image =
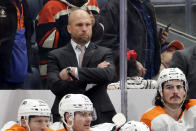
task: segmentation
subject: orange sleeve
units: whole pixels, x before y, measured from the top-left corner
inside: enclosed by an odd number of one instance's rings
[[[149,112],[144,113],[140,121],[143,122],[151,129],[151,124],[152,120],[159,116],[159,115],[163,114],[167,114],[163,108],[159,106],[155,106],[155,107],[148,111]]]
[[[190,99],[188,103],[189,104],[185,104],[187,105],[185,106],[187,110],[192,107],[195,106],[196,106],[196,99]]]
[[[4,131],[25,131],[27,130],[23,127],[19,126],[14,126],[11,128]]]
[[[140,121],[145,123],[150,129],[151,131],[151,120],[149,119],[143,118],[143,115]]]
[[[51,1],[47,3],[46,3],[42,9],[41,10],[38,17],[38,25],[41,24],[43,24],[51,22],[55,22],[55,16],[56,16],[59,11],[60,13],[60,11],[65,9],[65,5],[67,9],[68,8],[67,5],[60,3],[62,2],[56,1]]]

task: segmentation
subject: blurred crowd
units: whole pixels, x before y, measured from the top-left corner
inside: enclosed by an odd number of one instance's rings
[[[88,125],[94,125],[106,122],[112,123],[112,118],[116,113],[106,90],[114,90],[121,89],[120,84],[120,68],[121,64],[119,59],[122,54],[119,50],[120,46],[120,0],[0,0],[0,90],[30,89],[50,89],[56,96],[52,109],[52,113],[54,122],[58,121],[63,117],[63,125],[73,131],[69,124],[69,120],[73,124],[73,114],[60,114],[59,104],[62,98],[67,94],[84,94],[92,101],[96,115],[96,120],[85,124]],[[186,115],[185,111],[192,107],[195,103],[196,94],[195,81],[196,74],[195,70],[196,61],[195,57],[196,50],[196,46],[189,48],[185,48],[183,43],[178,40],[168,41],[171,24],[166,28],[157,28],[156,14],[153,6],[150,0],[127,0],[127,50],[126,55],[127,73],[127,79],[125,85],[126,89],[157,89],[157,94],[155,104],[156,107],[142,116],[141,120],[152,130],[158,131],[158,127],[163,127],[166,131],[170,131],[168,125],[175,126],[175,122],[171,122],[165,125],[158,123],[162,120],[158,116],[163,114],[172,117],[172,120],[178,121]],[[89,113],[80,114],[88,117]],[[184,121],[190,121],[194,118],[186,119]],[[177,131],[181,131],[179,127],[175,127]],[[165,121],[172,121],[168,117]],[[158,118],[155,123],[154,118]]]

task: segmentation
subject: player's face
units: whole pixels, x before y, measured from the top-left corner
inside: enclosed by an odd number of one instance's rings
[[[30,118],[29,125],[30,131],[45,131],[49,124],[49,117],[33,117],[35,118]]]
[[[73,130],[76,131],[89,131],[91,122],[92,120],[92,115],[91,117],[92,112],[75,112],[74,121]]]
[[[180,80],[169,80],[171,81],[167,81],[163,86],[163,97],[164,101],[168,106],[173,107],[179,107],[177,106],[181,105],[185,98],[186,94],[185,88],[182,81]]]

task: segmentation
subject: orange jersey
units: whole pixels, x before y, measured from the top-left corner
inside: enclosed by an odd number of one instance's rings
[[[15,122],[13,121],[9,121],[11,122],[7,122],[1,130],[2,131],[28,131],[26,129]],[[49,131],[54,131],[51,129],[49,129]],[[48,131],[47,127],[46,130],[47,131]]]
[[[186,109],[183,111],[181,116],[178,121],[175,120],[170,116],[167,114],[168,113],[164,110],[165,109],[159,106],[156,106],[151,109],[142,115],[141,121],[145,123],[145,124],[149,126],[149,128],[153,131],[185,131],[194,127],[194,123],[193,122],[196,118],[196,99],[190,99],[189,103],[186,104]]]
[[[23,6],[21,2],[21,5],[20,3],[21,13],[19,8],[16,4],[16,2],[12,2],[15,7],[17,11],[17,16],[18,20],[17,25],[17,30],[20,30],[25,29],[24,20],[23,10]]]

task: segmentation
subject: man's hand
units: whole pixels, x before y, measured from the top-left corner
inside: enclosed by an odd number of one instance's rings
[[[66,68],[64,69],[59,73],[59,78],[60,76],[61,80],[70,81],[72,81],[72,79],[68,74]]]
[[[101,62],[100,64],[98,64],[97,68],[105,68],[109,66],[111,64],[109,62],[105,61]]]
[[[161,45],[165,43],[168,38],[169,30],[170,32],[169,27],[167,31],[164,31],[163,28],[160,28],[159,34]]]
[[[144,76],[146,73],[146,68],[144,68],[142,64],[140,62],[136,61],[136,65],[139,71],[138,74],[138,76],[143,77],[144,77]]]

